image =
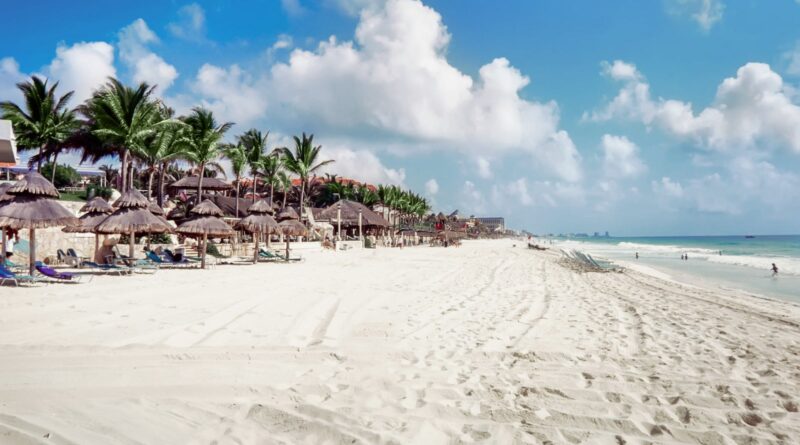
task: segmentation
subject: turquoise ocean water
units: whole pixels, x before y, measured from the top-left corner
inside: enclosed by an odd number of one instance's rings
[[[800,302],[800,235],[756,235],[752,238],[744,236],[693,236],[585,238],[558,241],[570,247],[587,252],[594,256],[611,260],[637,261],[688,281],[712,282],[718,285]],[[774,277],[770,270],[772,262],[776,264],[781,272]],[[680,260],[682,254],[688,255],[689,261]],[[639,259],[634,258],[638,251]]]

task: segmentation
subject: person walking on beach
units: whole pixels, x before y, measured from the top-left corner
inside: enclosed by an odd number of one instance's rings
[[[639,260],[637,259],[639,259],[639,254],[637,251],[635,254],[635,259]]]
[[[773,277],[777,276],[779,271],[777,265],[774,263],[772,263],[772,275]]]

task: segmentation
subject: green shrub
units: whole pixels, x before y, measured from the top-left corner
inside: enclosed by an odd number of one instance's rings
[[[154,234],[150,235],[146,234],[136,234],[135,239],[135,243],[138,244],[142,243],[144,238],[149,238],[150,244],[171,244],[171,239],[169,235],[165,233],[163,234]],[[128,234],[122,234],[120,238],[119,244],[124,245],[129,244],[129,238]]]
[[[81,181],[81,176],[75,169],[70,166],[60,164],[56,166],[54,181],[54,185],[58,188],[69,187],[77,185]],[[53,163],[47,163],[42,166],[40,173],[48,180],[52,178],[53,167]]]
[[[87,187],[86,194],[86,200],[89,200],[93,198],[98,196],[104,198],[102,199],[109,200],[111,197],[113,192],[111,188],[107,187],[103,187],[98,185],[92,184]]]

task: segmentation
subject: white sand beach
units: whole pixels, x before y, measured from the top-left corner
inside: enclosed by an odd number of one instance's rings
[[[631,270],[620,273],[579,273],[562,265],[556,252],[538,252],[504,241],[466,241],[461,248],[420,248],[306,252],[304,263],[222,266],[209,270],[161,270],[157,274],[126,277],[97,277],[89,283],[28,288],[0,287],[0,444],[184,444],[359,443],[782,444],[800,443],[800,307],[790,303],[689,286]]]

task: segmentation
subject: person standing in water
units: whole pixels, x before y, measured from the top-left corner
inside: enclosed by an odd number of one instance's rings
[[[635,254],[635,259],[639,260],[637,259],[639,259],[639,254],[637,251]]]
[[[773,277],[777,276],[779,271],[777,265],[774,263],[772,263],[772,275]]]

